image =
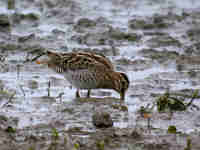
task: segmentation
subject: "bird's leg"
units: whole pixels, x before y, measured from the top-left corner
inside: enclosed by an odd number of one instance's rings
[[[76,98],[80,98],[79,89],[77,89],[76,94]]]
[[[87,98],[90,98],[90,95],[91,91],[92,90],[88,89],[87,96]]]

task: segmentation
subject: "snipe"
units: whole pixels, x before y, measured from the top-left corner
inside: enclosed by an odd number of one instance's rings
[[[50,51],[47,51],[46,55],[48,56],[48,59],[44,59],[40,61],[38,59],[37,63],[40,64],[47,64],[49,68],[53,69],[56,72],[63,75],[73,86],[77,88],[76,95],[76,97],[80,97],[79,92],[80,89],[87,89],[88,91],[87,95],[89,98],[91,89],[112,89],[116,91],[120,94],[120,99],[124,101],[125,95],[125,94],[129,86],[129,80],[126,74],[121,72],[118,72],[114,71],[114,68],[112,64],[108,58],[103,55],[94,53],[92,52],[76,52],[62,53],[58,53]]]

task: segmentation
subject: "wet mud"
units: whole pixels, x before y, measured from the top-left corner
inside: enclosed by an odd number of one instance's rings
[[[183,0],[174,1],[170,0],[160,1],[162,0],[126,1],[118,0],[104,1],[96,0],[92,1],[86,0],[23,0],[19,1],[11,0],[1,0],[0,5],[0,135],[0,149],[5,150],[15,149],[26,150],[101,150],[178,150],[182,149],[189,150],[199,150],[200,126],[199,100],[200,78],[200,49],[199,33],[200,11],[199,13],[200,2],[196,0],[191,1]],[[111,90],[92,90],[91,98],[86,98],[86,91],[81,91],[82,98],[75,98],[75,89],[60,75],[54,73],[45,66],[37,64],[31,60],[47,50],[51,50],[60,52],[81,51],[91,51],[103,54],[109,58],[115,66],[115,70],[125,72],[130,80],[130,85],[124,102],[120,101],[118,93]],[[179,106],[184,109],[179,110]]]

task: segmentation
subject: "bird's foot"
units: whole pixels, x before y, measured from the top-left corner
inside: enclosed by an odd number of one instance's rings
[[[87,98],[91,98],[90,97],[91,90],[88,90],[87,94]]]

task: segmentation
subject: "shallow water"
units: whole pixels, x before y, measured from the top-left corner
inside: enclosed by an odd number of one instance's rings
[[[62,51],[70,50],[75,47],[87,48],[92,46],[83,45],[71,40],[71,36],[76,34],[73,28],[73,22],[77,22],[81,18],[97,19],[99,17],[103,17],[108,20],[108,24],[127,32],[130,31],[128,27],[128,20],[139,17],[151,17],[156,14],[164,14],[173,13],[179,15],[186,11],[190,12],[197,11],[200,6],[200,1],[196,0],[189,1],[187,0],[167,0],[163,1],[157,0],[153,0],[119,1],[108,1],[96,0],[92,1],[86,0],[75,0],[72,5],[75,5],[73,9],[67,5],[67,1],[60,1],[63,6],[58,1],[52,2],[52,8],[47,6],[46,1],[43,3],[38,0],[32,2],[20,1],[16,1],[16,8],[13,10],[6,9],[7,1],[5,0],[0,2],[0,13],[8,14],[10,15],[14,13],[27,14],[33,13],[39,16],[39,19],[31,24],[27,20],[16,25],[12,24],[12,36],[24,36],[34,33],[36,38],[27,44],[34,45],[41,45],[48,49],[54,49]],[[74,99],[75,91],[63,77],[52,72],[45,67],[33,63],[21,64],[19,76],[17,73],[16,64],[20,64],[26,58],[26,52],[19,53],[20,49],[13,53],[8,55],[6,62],[10,69],[6,72],[0,73],[0,77],[8,91],[16,91],[16,94],[12,102],[10,107],[4,107],[0,111],[0,113],[9,116],[17,117],[19,119],[18,128],[21,128],[59,121],[67,128],[74,126],[79,126],[87,130],[95,130],[91,123],[91,116],[92,108],[99,105],[98,104],[87,102],[80,104]],[[163,94],[168,88],[171,91],[178,91],[186,89],[199,89],[199,81],[198,77],[192,78],[186,73],[190,70],[186,68],[183,72],[178,72],[176,66],[176,60],[172,59],[163,63],[144,56],[138,53],[145,48],[150,48],[147,41],[153,36],[144,36],[143,30],[131,31],[136,32],[142,35],[142,39],[138,42],[131,43],[126,41],[116,46],[120,51],[118,56],[109,56],[119,71],[124,71],[128,74],[131,84],[126,96],[125,104],[128,108],[128,112],[119,112],[102,103],[112,114],[115,119],[115,127],[125,128],[126,127],[135,127],[137,118],[137,112],[139,108],[153,102],[155,100],[151,95],[152,93]],[[188,132],[199,130],[199,124],[197,123],[200,118],[198,113],[194,111],[179,112],[175,113],[172,120],[163,120],[155,110],[155,118],[152,122],[152,126],[157,128],[166,129],[170,125],[176,125],[179,131]],[[176,26],[162,30],[180,41],[184,45],[180,48],[175,46],[158,47],[157,51],[169,51],[171,50],[183,54],[183,47],[190,43],[190,39],[181,37],[186,33],[181,31],[190,28],[187,24],[180,24],[177,21]],[[93,97],[100,98],[108,97],[105,93],[110,97],[120,98],[118,94],[110,90],[96,90],[92,94]],[[127,60],[131,60],[133,64],[124,65],[116,63],[122,58]],[[51,98],[46,99],[49,79],[52,85],[50,89],[50,94]],[[30,81],[34,81],[38,84],[38,88],[30,88]],[[134,64],[137,60],[144,60],[147,64]],[[70,15],[68,16],[65,7],[70,8]],[[146,120],[139,121],[142,125],[146,125]],[[93,46],[100,49],[106,45]],[[63,92],[62,99],[56,97]],[[7,101],[5,100],[0,103],[2,107]],[[68,113],[62,112],[69,107]],[[199,102],[195,101],[196,105],[200,106]],[[58,35],[55,34],[55,30],[59,31]],[[17,63],[12,64],[13,60]],[[196,69],[199,70],[198,64]],[[71,21],[72,23],[65,23]]]

